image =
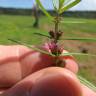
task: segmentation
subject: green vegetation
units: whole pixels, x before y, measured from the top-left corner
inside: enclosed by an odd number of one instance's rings
[[[8,40],[8,38],[12,38],[16,40],[21,40],[19,41],[25,42],[29,44],[33,44],[37,45],[43,42],[47,38],[36,36],[32,33],[37,32],[39,32],[44,34],[48,34],[49,28],[52,29],[54,27],[52,22],[50,21],[45,17],[41,17],[40,22],[40,28],[38,29],[36,29],[32,27],[34,20],[34,18],[30,16],[24,16],[6,15],[0,15],[0,44],[16,44]],[[96,38],[96,19],[88,19],[68,18],[64,18],[65,23],[62,22],[61,26],[60,26],[62,30],[60,30],[64,32],[64,37],[87,37],[85,38],[90,37],[90,38],[92,37]],[[96,67],[96,57],[82,56],[76,56],[81,69],[80,74],[85,77],[96,85]],[[73,41],[69,41],[67,40],[63,42],[64,44],[64,48],[70,51],[75,52],[80,52],[80,48],[78,47],[82,47],[87,48],[89,53],[91,53],[96,54],[96,42],[87,42]],[[77,22],[77,21],[82,22],[86,22],[84,23],[74,23]],[[69,23],[66,21],[72,21],[73,23]]]
[[[31,44],[41,43],[40,42],[41,39],[39,38],[41,37],[37,37],[33,36],[33,33],[36,32],[40,32],[45,34],[49,34],[47,32],[49,28],[52,29],[54,27],[52,22],[50,21],[45,17],[41,17],[40,24],[41,24],[39,29],[36,29],[32,27],[33,21],[34,23],[34,18],[30,16],[19,16],[1,15],[0,18],[0,44],[10,44],[10,42],[6,39],[11,38],[13,38],[18,40],[25,41]],[[81,36],[82,38],[82,32],[84,37],[87,33],[87,36],[92,37],[96,36],[96,20],[94,19],[81,19],[69,18],[65,18],[64,20],[66,23],[62,24],[64,23],[61,24],[62,30],[63,31],[64,31],[65,38],[66,37],[72,37],[76,36],[80,37]],[[81,24],[83,23],[74,23],[76,21],[85,22],[85,23]],[[67,23],[67,20],[68,21],[74,21],[73,23]],[[40,39],[39,42],[37,39]]]

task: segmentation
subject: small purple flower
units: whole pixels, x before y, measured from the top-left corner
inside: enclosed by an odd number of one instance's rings
[[[45,42],[44,47],[47,51],[48,49],[48,52],[52,52],[51,53],[56,55],[58,54],[61,54],[63,50],[63,48],[59,47],[58,44],[57,45],[54,41],[50,41],[52,42],[46,43]]]

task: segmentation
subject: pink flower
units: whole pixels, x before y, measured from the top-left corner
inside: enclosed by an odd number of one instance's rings
[[[57,44],[52,41],[53,42],[46,43],[45,42],[44,47],[48,52],[52,52],[51,53],[56,55],[57,54],[61,54],[63,52],[63,48],[62,48]]]

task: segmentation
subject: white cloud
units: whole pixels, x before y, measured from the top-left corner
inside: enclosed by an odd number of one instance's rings
[[[96,12],[96,0],[82,0],[79,4],[72,8],[71,10],[95,10]]]

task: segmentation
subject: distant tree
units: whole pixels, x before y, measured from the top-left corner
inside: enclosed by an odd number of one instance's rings
[[[33,13],[35,20],[33,26],[33,27],[38,28],[39,26],[39,16],[38,12],[39,8],[37,4],[34,4],[33,9]]]

